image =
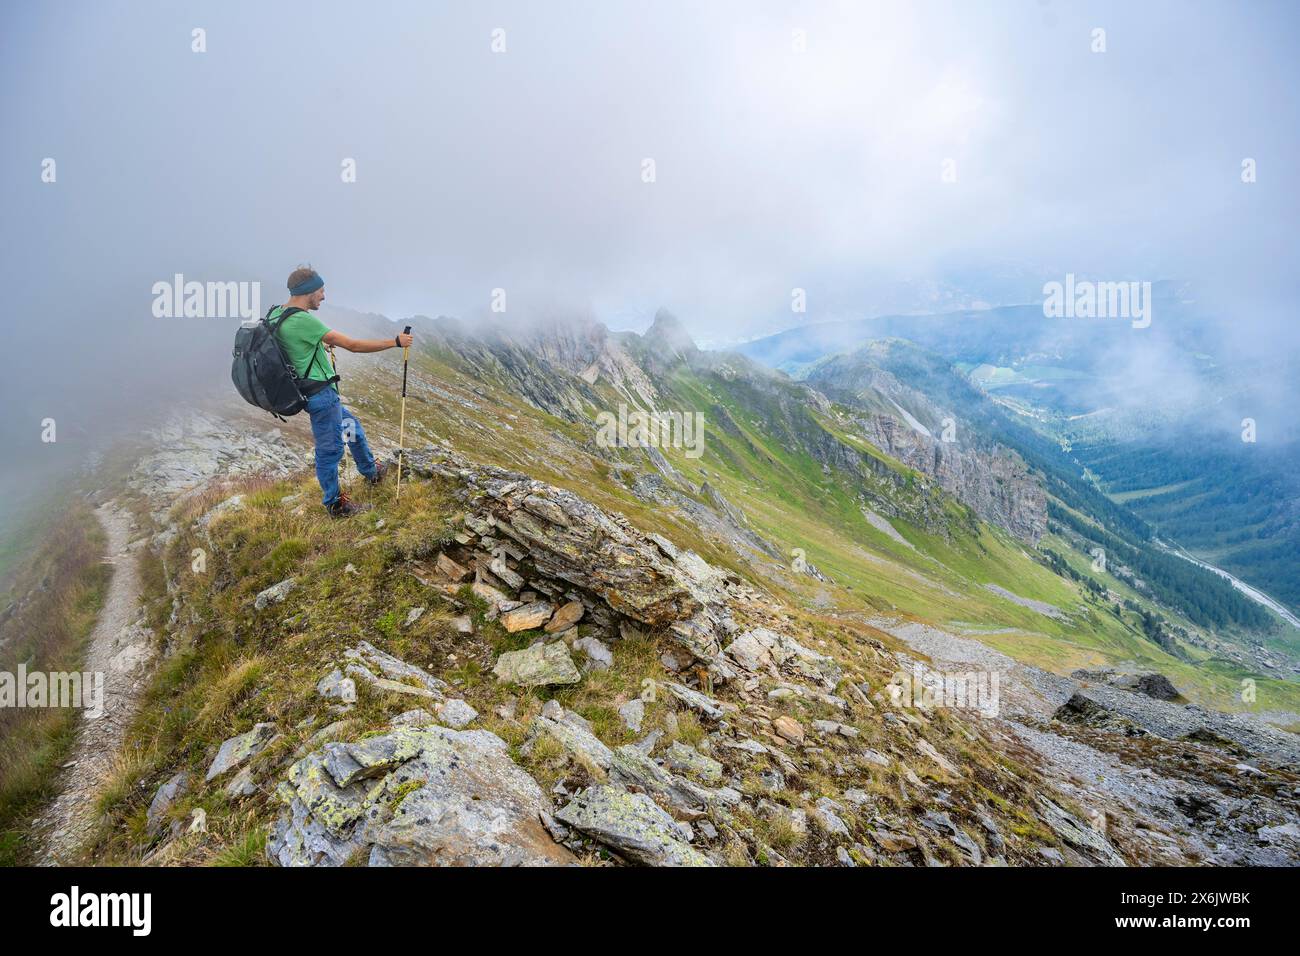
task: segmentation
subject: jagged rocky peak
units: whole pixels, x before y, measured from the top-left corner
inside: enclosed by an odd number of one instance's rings
[[[694,340],[678,318],[665,309],[660,308],[656,313],[653,323],[643,337],[659,359],[670,362],[689,360],[698,350]]]

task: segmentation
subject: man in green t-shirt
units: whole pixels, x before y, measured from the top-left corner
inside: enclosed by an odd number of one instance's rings
[[[392,340],[354,339],[336,330],[331,330],[313,314],[325,300],[323,278],[308,265],[295,270],[288,278],[290,297],[285,305],[272,310],[268,317],[274,328],[277,319],[286,309],[298,309],[276,326],[276,336],[299,377],[322,384],[309,392],[307,403],[315,444],[316,475],[323,491],[323,503],[333,517],[347,517],[361,510],[339,487],[338,467],[347,445],[361,474],[371,483],[379,483],[388,472],[387,466],[375,461],[360,423],[349,409],[342,406],[326,347],[336,346],[355,353],[367,353],[411,345],[412,335],[396,334]]]

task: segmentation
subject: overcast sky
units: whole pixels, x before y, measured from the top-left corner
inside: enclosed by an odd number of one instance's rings
[[[206,356],[224,377],[234,320],[154,318],[152,284],[166,279],[263,282],[263,309],[282,297],[284,277],[300,261],[321,269],[331,303],[393,315],[480,315],[498,287],[506,290],[508,317],[564,308],[586,309],[616,328],[644,329],[658,306],[671,308],[703,342],[727,342],[806,321],[1034,299],[1044,279],[1070,272],[1117,279],[1192,278],[1215,288],[1225,325],[1254,340],[1295,333],[1298,69],[1299,6],[1285,2],[1066,3],[1061,0],[845,3],[679,2],[519,3],[11,2],[0,5],[0,180],[8,419],[88,397],[105,405],[104,381],[196,376]],[[791,289],[806,288],[807,313],[791,313]],[[1258,182],[1240,182],[1244,158],[1256,160]],[[42,182],[43,160],[55,159],[56,182]],[[206,52],[193,52],[193,29],[205,30]],[[655,182],[643,182],[644,159],[655,161]],[[344,161],[355,161],[356,182],[343,182]]]

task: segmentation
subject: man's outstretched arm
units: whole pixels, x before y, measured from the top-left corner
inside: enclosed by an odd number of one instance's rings
[[[410,334],[399,333],[392,339],[354,339],[336,330],[331,330],[324,336],[322,340],[326,346],[342,348],[353,353],[368,353],[377,352],[397,347],[409,347],[413,338]]]

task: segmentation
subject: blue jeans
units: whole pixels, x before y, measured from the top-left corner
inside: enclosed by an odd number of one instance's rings
[[[375,476],[376,465],[360,423],[352,412],[342,405],[338,394],[333,387],[325,387],[309,397],[306,408],[310,416],[315,446],[315,464],[317,478],[323,493],[323,504],[329,507],[339,496],[338,466],[343,457],[345,441],[361,474],[367,478]]]

